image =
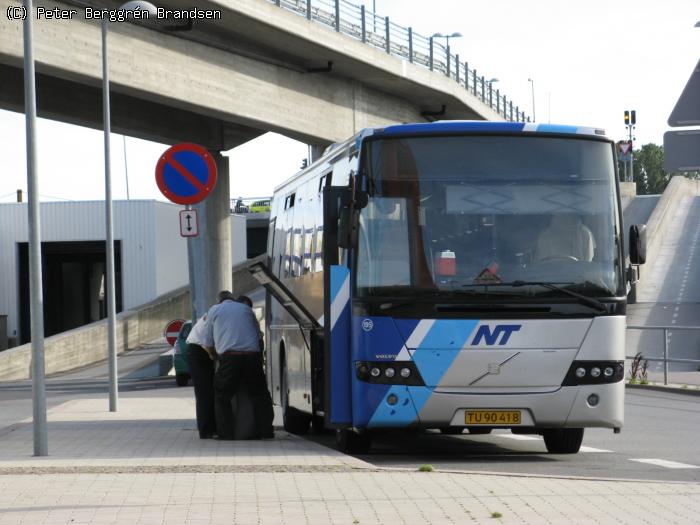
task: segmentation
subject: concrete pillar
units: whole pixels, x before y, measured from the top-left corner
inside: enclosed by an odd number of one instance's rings
[[[218,177],[216,186],[205,200],[193,207],[198,211],[200,235],[190,240],[188,246],[188,257],[191,263],[191,288],[194,313],[198,317],[204,314],[216,301],[218,292],[222,290],[232,290],[231,235],[229,163],[227,158],[216,152],[211,152],[217,165]]]
[[[326,147],[327,146],[315,145],[311,144],[309,147],[310,164],[314,162],[321,157]]]

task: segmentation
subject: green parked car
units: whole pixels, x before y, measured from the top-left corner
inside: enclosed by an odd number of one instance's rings
[[[182,326],[178,334],[177,339],[173,348],[173,365],[175,372],[175,377],[177,386],[187,386],[190,378],[190,373],[187,358],[186,349],[187,345],[186,340],[192,328],[192,321],[186,321]]]

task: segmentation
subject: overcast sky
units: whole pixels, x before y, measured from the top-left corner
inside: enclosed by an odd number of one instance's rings
[[[464,37],[451,40],[452,49],[487,78],[498,78],[497,87],[531,116],[534,84],[536,121],[603,127],[614,140],[626,139],[623,115],[625,109],[637,110],[636,148],[650,142],[662,145],[667,119],[700,56],[700,28],[693,27],[700,19],[700,0],[589,0],[582,2],[559,0],[491,0],[487,2],[470,2],[463,0],[376,0],[377,12],[425,36],[458,32]],[[41,119],[38,124],[39,184],[41,199],[104,199],[102,133],[98,131]],[[253,197],[270,195],[274,187],[295,172],[306,155],[306,145],[270,133],[229,152],[231,169],[231,197]],[[0,172],[0,202],[14,201],[16,188],[26,189],[26,168],[23,114],[0,111],[0,140],[3,162]],[[165,200],[156,187],[154,172],[156,161],[167,146],[126,137],[126,152],[130,197]],[[127,198],[122,136],[113,135],[113,198]],[[372,0],[364,1],[371,10]]]

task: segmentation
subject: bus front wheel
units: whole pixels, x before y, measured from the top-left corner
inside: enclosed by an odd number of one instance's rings
[[[542,433],[546,447],[549,453],[566,454],[573,454],[579,451],[582,441],[584,432],[584,428],[568,428],[566,429],[545,429]]]
[[[336,443],[338,450],[346,454],[365,454],[369,452],[372,442],[371,437],[367,432],[359,433],[351,429],[340,429],[336,431]]]

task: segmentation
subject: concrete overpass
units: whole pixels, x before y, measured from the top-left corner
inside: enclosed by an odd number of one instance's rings
[[[435,43],[433,70],[426,66],[425,38],[412,37],[410,61],[399,56],[405,46],[393,42],[385,51],[321,23],[335,14],[324,11],[334,0],[293,1],[245,0],[209,0],[198,2],[197,8],[219,10],[221,20],[196,20],[189,31],[170,31],[150,20],[143,25],[131,23],[110,23],[109,48],[113,132],[166,143],[192,140],[218,152],[227,150],[271,130],[308,143],[322,145],[345,139],[363,127],[382,126],[391,123],[443,118],[450,119],[525,119],[519,110],[514,116],[502,109],[505,101],[491,92],[474,70],[461,63],[461,74],[452,61],[448,77],[442,48]],[[101,129],[101,63],[100,20],[85,19],[85,6],[114,9],[123,2],[68,0],[60,4],[47,0],[41,7],[76,10],[73,20],[35,20],[34,29],[39,116]],[[23,58],[22,22],[0,18],[0,108],[23,112],[22,62]],[[184,9],[192,6],[184,0],[170,0],[158,6]],[[351,35],[358,25],[341,17],[342,27]],[[0,0],[0,8],[4,14],[8,7],[21,5],[15,0]],[[314,6],[311,20],[301,15],[308,5]],[[364,40],[378,43],[382,37],[375,34]],[[465,83],[465,69],[470,77]]]

